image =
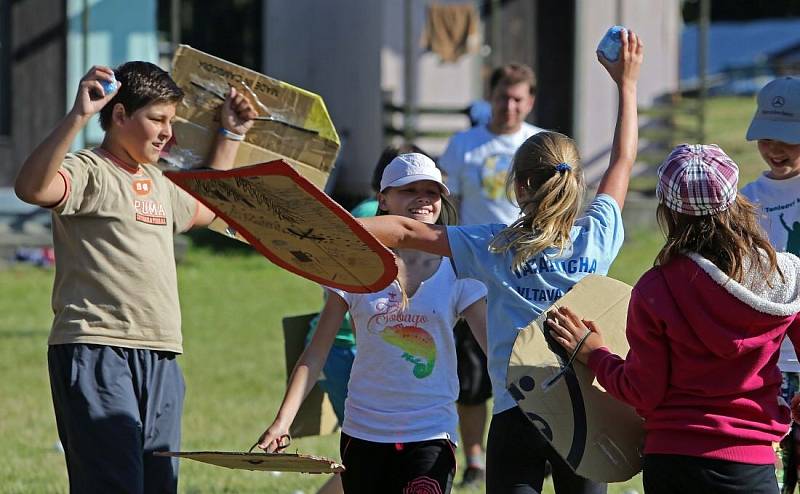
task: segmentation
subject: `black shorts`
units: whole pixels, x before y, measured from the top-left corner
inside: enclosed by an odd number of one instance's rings
[[[454,329],[457,360],[457,371],[460,389],[457,403],[464,405],[476,405],[486,402],[492,395],[491,384],[487,368],[487,360],[485,355],[475,339],[467,323],[463,319],[458,321]]]
[[[342,432],[340,442],[340,452],[343,463],[346,469],[341,475],[344,491],[349,494],[363,494],[384,493],[391,494],[414,493],[450,493],[456,466],[456,461],[452,443],[445,439],[403,443],[378,443],[354,438]]]
[[[545,464],[549,461],[555,491],[564,494],[606,494],[607,484],[592,481],[577,475],[525,416],[519,407],[515,406],[492,416],[487,442],[486,468],[488,493],[532,494],[541,492],[546,472]]]
[[[709,493],[730,494],[738,493],[757,494],[779,494],[774,465],[755,465],[715,459],[680,455],[658,454],[645,454],[643,466],[643,481],[645,492],[655,494],[679,492],[690,494],[694,493],[701,494]]]

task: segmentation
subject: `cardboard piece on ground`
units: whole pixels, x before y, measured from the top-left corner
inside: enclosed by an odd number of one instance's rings
[[[227,232],[230,236],[241,235],[259,252],[280,267],[318,283],[354,293],[376,292],[384,288],[397,276],[397,268],[393,254],[359,224],[351,215],[282,160],[226,171],[206,170],[165,172],[166,176],[206,205],[228,224]]]
[[[316,384],[301,405],[289,430],[290,435],[294,438],[331,434],[338,430],[338,421],[333,408],[326,393]],[[309,323],[318,314],[313,314],[287,317],[282,320],[285,345],[285,357],[287,381],[298,359],[304,350],[306,338],[310,328]]]
[[[301,454],[277,453],[257,453],[206,451],[199,451],[195,452],[154,452],[154,456],[162,456],[183,458],[232,469],[240,469],[256,471],[295,472],[301,473],[326,474],[338,473],[345,470],[344,466],[332,460],[327,458]]]
[[[643,422],[634,409],[609,395],[596,381],[592,372],[576,359],[568,370],[548,387],[548,381],[561,371],[568,358],[566,351],[552,339],[544,327],[545,313],[518,333],[512,352],[508,368],[507,387],[521,409],[556,450],[579,475],[600,482],[615,482],[627,480],[641,470],[640,452],[644,439]],[[605,344],[615,354],[626,355],[628,348],[625,332],[631,286],[604,276],[590,275],[579,282],[553,306],[569,306],[579,317],[597,322],[602,331]]]
[[[249,100],[258,113],[258,118],[240,146],[235,159],[236,167],[282,159],[320,189],[324,188],[340,147],[340,140],[321,97],[315,94],[181,44],[176,51],[172,63],[172,77],[185,93],[182,103],[178,106],[173,129],[174,138],[164,159],[174,166],[186,169],[201,166],[216,136],[219,126],[219,108],[230,87],[234,87]],[[209,228],[222,234],[227,226],[221,221],[216,221]]]

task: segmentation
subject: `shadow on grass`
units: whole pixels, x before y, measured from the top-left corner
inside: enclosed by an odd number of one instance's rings
[[[245,255],[259,255],[250,245],[230,238],[205,228],[190,231],[185,235],[190,238],[192,246],[205,248],[215,253],[231,253]]]

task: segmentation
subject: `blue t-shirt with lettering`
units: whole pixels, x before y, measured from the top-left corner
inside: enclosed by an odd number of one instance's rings
[[[494,395],[494,415],[517,405],[505,387],[508,362],[518,331],[529,324],[581,279],[591,273],[603,275],[607,273],[623,242],[624,234],[620,208],[610,195],[600,194],[589,205],[584,216],[577,219],[571,231],[572,244],[560,256],[557,249],[546,250],[530,258],[518,269],[513,268],[513,252],[493,253],[488,250],[493,237],[506,226],[501,224],[456,226],[446,228],[452,255],[452,262],[458,278],[473,278],[484,282],[488,290],[488,367]]]

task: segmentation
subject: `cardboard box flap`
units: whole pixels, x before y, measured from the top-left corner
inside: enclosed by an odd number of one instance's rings
[[[173,57],[172,77],[185,93],[184,101],[178,106],[174,131],[175,138],[165,159],[173,165],[182,168],[198,167],[208,153],[218,127],[218,109],[232,85],[249,100],[258,113],[258,118],[242,144],[236,158],[236,166],[244,166],[281,158],[287,161],[317,186],[323,189],[336,158],[341,143],[323,101],[318,95],[229,62],[181,44]]]
[[[189,459],[217,466],[233,469],[241,469],[255,471],[296,472],[300,473],[329,474],[343,472],[345,469],[343,465],[331,459],[311,455],[284,453],[256,453],[213,451],[197,451],[193,452],[153,452],[154,456],[175,457]]]

